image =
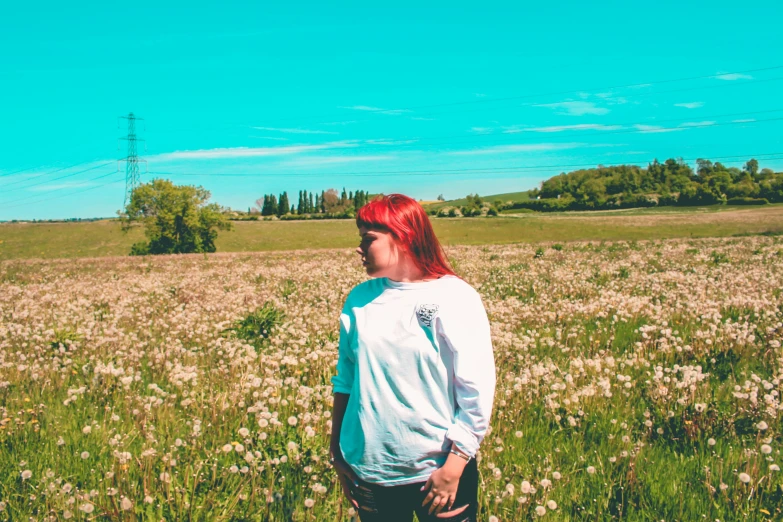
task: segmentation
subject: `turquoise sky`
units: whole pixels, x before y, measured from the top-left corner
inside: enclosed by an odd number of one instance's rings
[[[132,111],[145,119],[138,132],[147,142],[139,151],[150,167],[142,182],[155,176],[206,187],[218,203],[244,210],[265,193],[316,191],[330,188],[404,193],[422,199],[525,190],[562,171],[599,164],[646,163],[652,159],[709,157],[738,167],[752,155],[767,167],[783,170],[783,36],[776,23],[783,19],[782,2],[600,2],[455,2],[283,2],[109,2],[16,2],[3,7],[0,31],[0,219],[113,216],[124,200],[124,166],[115,161],[125,155],[123,116]]]

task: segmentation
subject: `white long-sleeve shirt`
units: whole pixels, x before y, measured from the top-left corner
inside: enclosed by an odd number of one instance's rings
[[[469,455],[474,456],[488,428],[496,383],[494,359],[488,318],[480,296],[469,284],[455,276],[444,276],[436,280],[414,283],[393,281],[386,278],[371,279],[358,285],[349,293],[340,316],[339,356],[336,376],[332,377],[333,391],[350,395],[340,433],[340,447],[346,461],[363,481],[390,486],[425,481],[429,475],[444,464],[452,442]]]

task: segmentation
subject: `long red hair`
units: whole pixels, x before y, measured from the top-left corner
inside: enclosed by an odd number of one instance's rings
[[[356,218],[357,227],[387,231],[394,237],[397,242],[411,257],[417,267],[427,276],[433,276],[456,275],[450,265],[440,243],[435,235],[430,220],[422,206],[415,200],[402,194],[389,194],[376,197],[358,210]]]

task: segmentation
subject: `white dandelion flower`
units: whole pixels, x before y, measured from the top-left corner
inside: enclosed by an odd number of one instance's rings
[[[593,466],[588,466],[586,469],[587,473],[589,474],[593,474],[596,472],[596,468]]]
[[[760,449],[763,454],[769,454],[773,451],[772,450],[771,446],[767,444],[763,444]]]
[[[743,472],[744,473],[740,473],[738,477],[740,481],[746,484],[750,482],[751,478],[748,474]]]
[[[546,508],[543,506],[540,505],[535,508],[535,511],[538,516],[544,516],[546,513]]]
[[[225,453],[229,453],[233,450],[233,446],[230,444],[226,444],[222,447],[222,451]]]
[[[90,457],[90,453],[86,451],[83,451],[80,455],[80,457],[84,460],[88,459]]]
[[[125,497],[124,497],[121,502],[120,504],[121,508],[122,509],[126,511],[132,509],[133,505],[133,503],[129,498]]]
[[[311,508],[313,507],[315,502],[314,501],[313,499],[307,498],[304,502],[305,507],[307,508]]]
[[[547,506],[550,510],[554,510],[557,509],[557,503],[553,500],[548,500],[547,502]]]
[[[32,477],[32,473],[31,470],[25,470],[21,472],[21,476],[22,480],[27,480],[31,478]]]

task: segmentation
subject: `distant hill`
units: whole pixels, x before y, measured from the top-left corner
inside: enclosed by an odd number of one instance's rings
[[[529,200],[530,199],[528,190],[521,192],[516,192],[488,195],[480,195],[482,200],[491,203],[498,200],[515,203]],[[466,198],[452,200],[440,201],[422,206],[427,210],[437,210],[446,206],[463,206],[468,203]]]

